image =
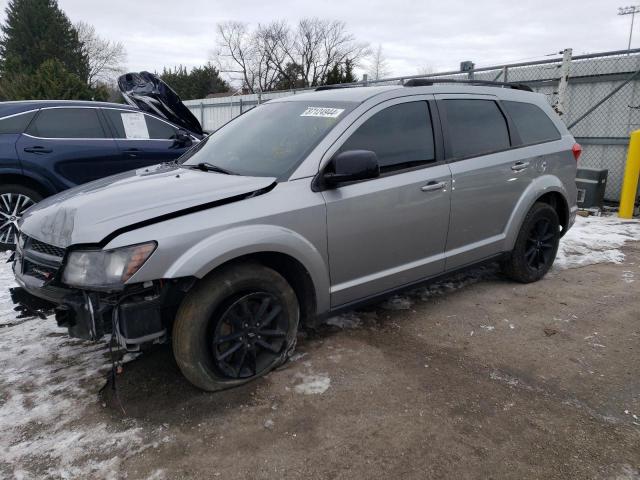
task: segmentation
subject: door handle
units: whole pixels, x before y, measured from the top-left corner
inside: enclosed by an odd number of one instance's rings
[[[47,148],[40,146],[36,146],[32,147],[28,147],[24,148],[24,151],[28,153],[37,153],[35,154],[44,153],[51,153],[52,149]]]
[[[136,148],[131,148],[133,149],[128,149],[123,152],[130,158],[135,158],[137,157],[140,150]]]
[[[511,166],[511,169],[514,171],[521,171],[526,169],[530,166],[530,162],[523,162],[519,161],[517,162]]]
[[[443,181],[439,182],[432,181],[424,185],[420,188],[422,192],[427,192],[440,190],[444,189],[447,185],[447,184],[448,183]]]

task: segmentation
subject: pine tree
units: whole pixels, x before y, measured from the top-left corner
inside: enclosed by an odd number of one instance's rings
[[[184,100],[196,99],[203,98],[210,94],[229,91],[229,86],[220,76],[218,70],[211,64],[209,63],[201,67],[193,67],[190,72],[182,65],[177,67],[168,69],[164,68],[160,78],[166,83]]]
[[[34,74],[44,62],[53,59],[59,61],[68,73],[76,75],[81,81],[86,82],[88,74],[88,61],[82,50],[82,45],[78,38],[77,32],[64,12],[59,8],[56,0],[10,0],[6,10],[6,22],[1,26],[2,36],[0,40],[0,73],[3,78],[19,74]]]

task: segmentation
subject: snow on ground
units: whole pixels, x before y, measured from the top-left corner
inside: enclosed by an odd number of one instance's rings
[[[626,220],[613,216],[596,216],[584,217],[578,216],[574,225],[561,240],[560,245],[554,266],[555,270],[567,268],[571,268],[600,263],[623,263],[624,255],[620,249],[628,241],[640,241],[640,222],[636,220]]]
[[[0,478],[119,478],[119,464],[123,458],[139,453],[153,444],[153,440],[162,436],[160,432],[151,432],[130,420],[106,421],[118,415],[108,411],[101,412],[97,396],[110,366],[106,347],[102,344],[69,339],[65,329],[58,328],[52,318],[24,320],[17,319],[7,291],[14,282],[7,254],[0,254],[0,395]],[[640,239],[640,222],[621,220],[615,217],[578,217],[576,224],[562,240],[556,262],[556,270],[604,262],[622,263],[625,259],[621,249],[625,242]],[[404,295],[396,296],[381,305],[382,310],[410,309],[414,303],[443,295],[497,274],[496,267],[481,267],[411,291]],[[310,372],[298,376],[294,391],[301,394],[322,394],[331,386],[329,376]],[[359,328],[363,323],[355,312],[330,318],[329,324],[342,328]]]
[[[106,344],[86,342],[68,338],[65,329],[58,328],[53,318],[42,319],[17,320],[8,295],[8,287],[13,285],[13,277],[6,261],[7,254],[0,255],[0,372],[0,478],[106,478],[117,473],[120,460],[146,448],[141,433],[142,429],[131,422],[124,422],[117,428],[110,427],[103,421],[86,419],[88,407],[97,410],[97,393],[105,383],[105,376],[110,367]]]

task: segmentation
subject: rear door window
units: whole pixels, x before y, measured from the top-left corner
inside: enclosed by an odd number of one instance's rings
[[[0,119],[0,134],[16,134],[23,133],[26,128],[29,124],[37,112],[35,111],[27,112]]]
[[[423,101],[415,101],[391,106],[375,114],[361,125],[341,147],[339,151],[356,150],[370,150],[376,153],[382,171],[394,170],[435,161],[435,154],[433,130],[427,102]]]
[[[123,110],[105,109],[104,111],[113,126],[115,130],[116,138],[127,139],[140,139],[171,140],[176,138],[178,129],[171,125],[163,121],[146,114],[132,110]]]
[[[557,140],[562,137],[552,121],[542,109],[536,105],[528,103],[512,101],[501,101],[502,104],[507,112],[519,134],[524,145],[528,145]]]
[[[42,138],[82,138],[86,139],[97,138],[105,138],[105,134],[99,119],[96,109],[92,108],[51,108],[49,109],[42,109],[38,115],[28,128],[27,133],[34,136]]]
[[[463,158],[492,153],[510,148],[509,133],[506,120],[496,102],[491,100],[469,99],[448,99],[440,101],[446,114],[449,150],[448,158]]]

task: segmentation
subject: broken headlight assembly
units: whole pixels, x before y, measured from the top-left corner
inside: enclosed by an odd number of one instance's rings
[[[88,288],[92,287],[101,289],[108,288],[119,288],[138,271],[151,255],[157,246],[157,242],[150,242],[109,250],[78,250],[70,252],[67,259],[62,278],[63,283],[73,287]]]

